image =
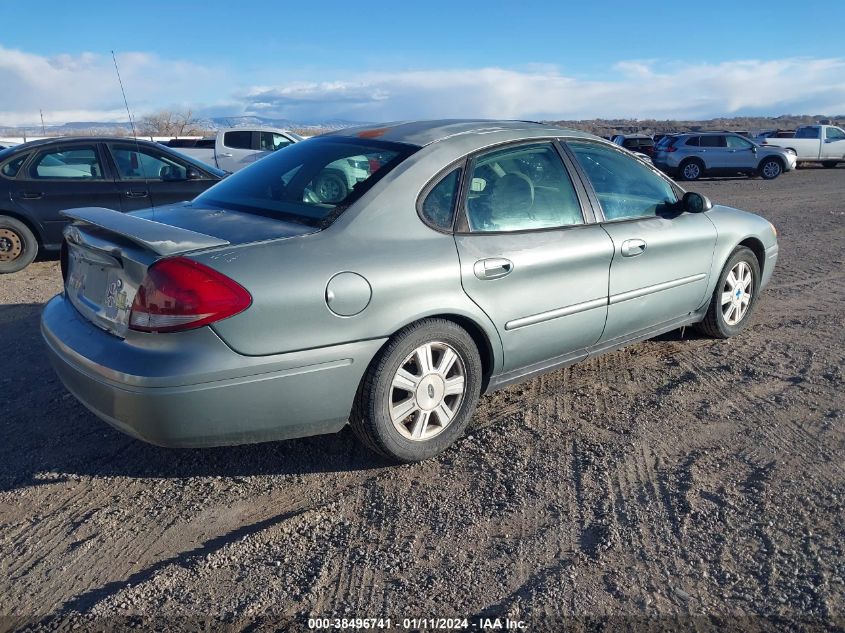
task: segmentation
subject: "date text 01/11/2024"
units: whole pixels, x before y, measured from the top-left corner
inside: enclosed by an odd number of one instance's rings
[[[408,630],[478,630],[482,631],[495,630],[527,630],[527,625],[524,621],[498,618],[480,618],[473,620],[466,618],[402,618],[400,628]],[[308,618],[308,628],[317,630],[322,629],[337,630],[358,629],[391,630],[395,624],[399,626],[400,622],[389,618]]]

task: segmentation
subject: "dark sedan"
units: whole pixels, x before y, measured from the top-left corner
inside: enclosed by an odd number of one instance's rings
[[[128,138],[75,137],[32,141],[0,151],[0,273],[18,272],[32,262],[39,250],[58,250],[62,240],[62,231],[67,222],[58,212],[63,209],[84,206],[98,206],[126,212],[192,199],[220,180],[226,173],[156,143]]]

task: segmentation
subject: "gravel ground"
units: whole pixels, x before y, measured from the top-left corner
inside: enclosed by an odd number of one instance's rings
[[[391,617],[393,627],[402,631],[403,618],[468,617],[471,631],[485,618],[523,620],[528,630],[590,630],[604,626],[641,630],[808,629],[841,630],[845,623],[845,451],[843,385],[845,270],[845,170],[804,169],[769,182],[741,179],[707,180],[691,186],[722,203],[758,212],[775,223],[780,233],[781,260],[748,330],[735,340],[717,341],[678,331],[484,397],[466,438],[438,459],[415,465],[392,467],[362,450],[347,430],[337,435],[253,446],[198,450],[164,450],[135,441],[102,424],[64,391],[47,362],[38,330],[39,309],[60,287],[56,261],[40,261],[21,273],[0,278],[0,403],[0,614],[0,628],[81,628],[306,629],[308,617]]]

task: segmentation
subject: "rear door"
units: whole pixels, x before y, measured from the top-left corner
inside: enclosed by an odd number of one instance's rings
[[[728,152],[725,137],[724,135],[718,135],[710,134],[700,136],[699,143],[701,157],[704,161],[707,169],[716,171],[730,169],[734,168],[731,156]]]
[[[257,138],[255,133],[250,130],[230,130],[222,133],[222,142],[219,135],[216,150],[216,157],[219,168],[230,172],[238,171],[255,160]]]
[[[472,300],[483,309],[497,327],[504,349],[504,371],[509,372],[557,358],[561,360],[585,355],[587,348],[598,340],[603,330],[606,315],[608,272],[613,252],[611,239],[592,219],[582,186],[570,177],[556,145],[552,141],[514,145],[480,154],[469,165],[469,178],[465,178],[462,224],[455,235],[460,261],[463,287]]]
[[[689,315],[703,304],[716,240],[716,228],[704,214],[680,213],[672,209],[678,197],[671,183],[640,162],[609,146],[588,141],[573,141],[566,143],[592,190],[603,217],[600,225],[613,242],[613,257],[609,275],[607,323],[601,338],[602,342],[627,337]]]
[[[77,207],[102,207],[120,210],[120,202],[116,186],[103,155],[101,144],[89,141],[52,144],[34,152],[30,159],[18,172],[12,185],[11,198],[16,210],[40,224],[44,231],[43,240],[46,245],[58,245],[62,240],[62,231],[68,222],[58,214],[60,210]]]
[[[190,164],[167,152],[148,145],[129,141],[108,143],[108,150],[117,174],[120,196],[120,209],[126,212],[190,200],[197,196],[217,181],[208,174]],[[188,178],[195,173],[199,178]]]

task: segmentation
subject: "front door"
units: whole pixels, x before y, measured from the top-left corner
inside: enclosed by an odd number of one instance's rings
[[[574,185],[554,144],[545,142],[512,146],[482,154],[472,161],[468,181],[463,230],[457,232],[455,238],[459,254],[463,287],[471,299],[485,311],[497,328],[503,344],[505,373],[554,359],[583,356],[587,348],[598,340],[604,327],[607,308],[608,272],[613,252],[612,241],[601,227],[587,221]]]
[[[109,172],[105,171],[103,157],[97,143],[82,143],[52,144],[47,148],[38,151],[18,173],[11,192],[12,202],[24,216],[33,218],[42,227],[44,246],[54,246],[62,242],[62,231],[69,221],[58,214],[62,210],[77,207],[103,207],[118,210],[120,205],[116,186]]]
[[[212,185],[212,179],[185,161],[181,161],[170,154],[144,144],[129,142],[115,142],[107,144],[118,175],[121,209],[125,212],[167,205],[172,203],[191,200]],[[201,177],[196,179],[188,179],[189,169]]]
[[[758,160],[755,145],[748,140],[738,135],[725,135],[728,154],[729,165],[738,170],[752,170],[757,168]]]
[[[607,321],[601,340],[606,341],[622,338],[686,316],[698,309],[706,300],[705,294],[717,235],[715,228],[705,214],[679,213],[676,209],[677,194],[670,182],[643,164],[608,146],[586,141],[567,143],[593,189],[599,202],[604,219],[601,225],[613,242],[613,256],[609,277],[609,301]]]
[[[233,130],[223,132],[222,147],[218,141],[216,156],[219,168],[231,172],[235,172],[254,162],[260,156],[266,155],[263,153],[259,154],[257,149],[258,133],[248,130]]]

